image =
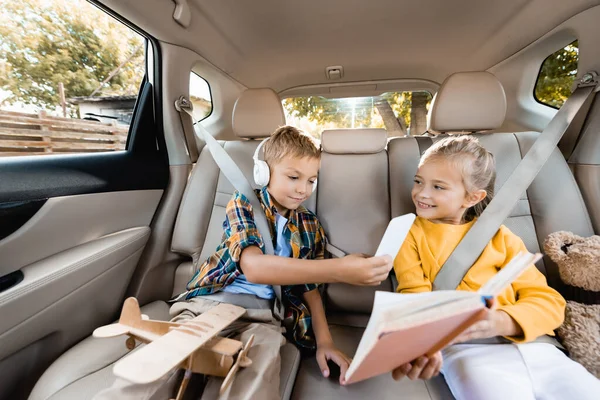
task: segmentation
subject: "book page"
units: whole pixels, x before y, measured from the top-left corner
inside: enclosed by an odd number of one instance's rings
[[[353,371],[357,368],[373,346],[377,340],[378,336],[377,332],[380,330],[380,326],[383,321],[382,315],[386,309],[395,306],[404,301],[409,301],[409,296],[399,296],[399,294],[390,292],[376,291],[374,301],[372,313],[357,349],[352,362],[347,371],[345,376],[350,376]],[[426,295],[430,293],[424,293],[421,295]]]
[[[476,292],[448,290],[413,294],[405,294],[376,291],[372,313],[353,360],[346,373],[346,379],[353,383],[386,372],[427,352],[442,348],[468,326],[485,317],[485,297],[497,295],[527,268],[540,258],[541,254],[522,252],[516,256],[484,285]]]
[[[350,376],[358,367],[377,342],[382,334],[393,329],[400,329],[402,324],[406,323],[406,327],[419,322],[422,317],[424,323],[441,316],[438,309],[447,316],[459,312],[463,312],[467,309],[474,309],[473,304],[479,304],[480,308],[484,306],[480,295],[472,292],[458,291],[441,291],[410,294],[403,294],[390,292],[376,291],[375,296],[373,310],[367,326],[346,375]]]
[[[522,272],[540,259],[542,255],[538,253],[534,254],[527,252],[520,252],[504,267],[479,289],[478,293],[485,296],[495,297],[518,277]]]
[[[438,291],[436,292],[430,292],[433,294],[425,301],[412,301],[408,302],[400,308],[394,307],[390,307],[384,310],[382,314],[385,321],[383,325],[386,330],[400,322],[403,324],[410,320],[413,321],[425,320],[428,315],[439,314],[440,310],[446,310],[450,311],[460,307],[465,304],[476,304],[479,306],[485,305],[485,299],[480,294],[471,292],[461,291]],[[409,293],[402,296],[412,296]]]
[[[394,218],[390,221],[376,252],[375,256],[389,255],[393,258],[395,258],[401,247],[416,217],[414,213],[410,213]]]
[[[461,295],[453,299],[433,307],[426,305],[432,297],[437,297],[438,292],[415,294],[395,294],[400,300],[398,312],[407,307],[412,309],[415,304],[418,308],[426,308],[425,312],[410,313],[398,319],[390,318],[390,314],[395,310],[389,305],[386,312],[381,313],[375,310],[366,330],[363,335],[355,356],[345,376],[348,383],[354,383],[383,373],[387,373],[406,362],[411,361],[422,355],[437,351],[442,348],[469,326],[485,317],[486,307],[482,298],[478,293],[468,292],[454,292]],[[414,297],[418,297],[419,301],[403,300]],[[439,293],[445,296],[449,293]]]
[[[465,295],[456,297],[439,303],[427,304],[400,315],[394,315],[390,309],[384,314],[385,323],[381,325],[381,335],[392,331],[411,328],[411,327],[425,324],[439,319],[446,318],[468,311],[485,308],[486,304],[484,298],[479,294],[471,292],[455,292],[458,294],[467,294]]]

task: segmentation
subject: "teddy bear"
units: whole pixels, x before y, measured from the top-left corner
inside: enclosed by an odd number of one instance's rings
[[[569,352],[571,358],[578,362],[594,375],[600,379],[600,236],[581,237],[570,232],[560,231],[549,235],[544,244],[545,253],[558,265],[560,277],[565,285],[561,293],[567,301],[564,324],[557,331],[565,347]]]

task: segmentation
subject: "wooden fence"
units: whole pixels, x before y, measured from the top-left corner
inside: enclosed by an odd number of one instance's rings
[[[49,116],[43,111],[37,114],[4,111],[0,111],[0,156],[28,155],[37,154],[60,153],[103,152],[105,151],[124,150],[128,132],[128,127],[114,124],[110,124],[93,121]]]

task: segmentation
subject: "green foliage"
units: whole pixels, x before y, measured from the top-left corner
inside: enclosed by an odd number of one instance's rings
[[[375,105],[378,100],[384,99],[389,103],[396,117],[407,127],[411,127],[413,92],[390,92],[378,97],[370,97],[343,99],[330,99],[318,96],[290,98],[284,100],[284,106],[288,115],[309,120],[323,127],[327,124],[333,124],[337,127],[377,127],[392,130],[390,126],[386,126],[386,121],[381,119]],[[570,95],[572,85],[576,77],[579,55],[578,42],[576,41],[549,56],[542,65],[535,89],[535,98],[542,102],[558,109]],[[427,105],[431,100],[431,96],[427,95]],[[423,132],[412,132],[418,134]]]
[[[544,60],[538,78],[535,88],[535,96],[537,100],[541,102],[559,109],[570,95],[572,86],[577,74],[579,54],[578,41],[574,42],[559,50],[552,54]]]
[[[60,103],[58,90],[59,82],[63,83],[66,97],[89,96],[123,61],[130,60],[103,87],[96,95],[136,95],[144,72],[143,38],[85,1],[55,0],[51,2],[40,0],[10,0],[0,3],[0,65],[4,71],[0,74],[0,88],[10,93],[7,103],[21,102],[51,109]]]
[[[404,123],[406,127],[410,127],[411,121],[412,95],[414,94],[411,92],[390,92],[382,95],[381,97],[388,101],[393,110],[395,115],[399,118],[403,119]]]
[[[329,122],[333,122],[340,126],[352,127],[353,109],[354,109],[354,126],[359,127],[370,126],[372,118],[372,98],[329,99],[321,96],[310,96],[285,99],[283,103],[289,115],[302,118],[306,118],[321,125]]]
[[[385,126],[385,121],[381,119],[376,106],[377,101],[384,100],[391,106],[395,116],[403,122],[405,126],[409,127],[411,122],[412,92],[389,92],[377,97],[344,98],[332,99],[319,96],[300,97],[284,99],[283,103],[288,115],[300,118],[305,118],[322,126],[331,123],[338,127],[357,128],[366,127],[391,129]],[[430,100],[431,96],[427,94]]]

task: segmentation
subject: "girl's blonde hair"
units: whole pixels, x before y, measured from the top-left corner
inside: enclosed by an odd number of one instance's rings
[[[494,189],[496,176],[495,161],[493,155],[484,148],[475,137],[466,135],[447,137],[437,142],[426,151],[421,158],[419,165],[420,166],[431,160],[438,159],[444,159],[454,164],[460,169],[463,182],[468,193],[472,193],[478,190],[485,190],[487,194],[485,198],[471,208],[467,209],[463,217],[463,221],[470,221],[479,216],[491,201],[494,195]]]

